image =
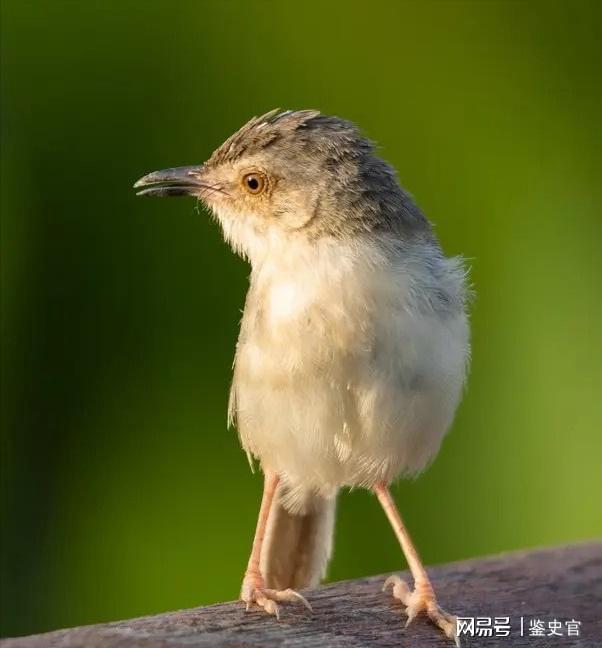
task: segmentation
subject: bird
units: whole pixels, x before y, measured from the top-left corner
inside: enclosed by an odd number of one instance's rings
[[[275,110],[251,119],[219,146],[205,163],[150,172],[135,183],[138,196],[192,196],[202,203],[216,220],[232,250],[250,263],[249,285],[236,346],[228,415],[251,462],[258,461],[264,476],[263,492],[248,564],[242,583],[241,598],[248,608],[256,606],[279,618],[281,605],[297,603],[312,607],[299,590],[316,586],[324,576],[332,552],[337,495],[344,488],[371,489],[382,506],[405,555],[414,583],[412,588],[396,574],[389,577],[382,588],[404,604],[408,624],[419,614],[424,614],[459,646],[455,616],[440,607],[430,578],[389,490],[396,479],[416,476],[433,460],[452,422],[464,389],[470,356],[469,306],[471,293],[464,257],[445,257],[430,222],[398,180],[395,169],[377,154],[375,145],[350,121],[313,110]]]

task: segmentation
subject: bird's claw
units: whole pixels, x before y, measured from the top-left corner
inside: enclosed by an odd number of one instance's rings
[[[460,648],[460,642],[457,632],[457,622],[456,617],[448,613],[439,607],[431,587],[411,590],[406,582],[398,576],[394,575],[387,578],[383,586],[383,592],[391,587],[393,597],[401,601],[406,607],[407,620],[405,626],[407,627],[420,612],[425,612],[432,622],[440,628],[448,638],[453,640],[457,648]]]
[[[292,589],[280,590],[259,587],[252,589],[248,594],[241,596],[246,605],[246,610],[249,611],[252,605],[256,605],[263,608],[267,613],[275,615],[278,621],[280,618],[280,609],[278,603],[300,603],[305,606],[308,610],[313,612],[313,608],[304,596]]]

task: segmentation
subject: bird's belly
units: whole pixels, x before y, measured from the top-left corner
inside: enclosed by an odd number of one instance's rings
[[[264,468],[278,471],[293,483],[327,493],[343,485],[371,486],[378,481],[391,481],[399,474],[414,474],[422,470],[436,452],[454,414],[464,377],[467,348],[467,324],[463,313],[443,320],[436,316],[407,317],[404,322],[396,312],[381,325],[344,332],[344,327],[315,328],[304,335],[294,331],[278,335],[275,331],[247,336],[240,342],[237,352],[232,404],[243,447],[260,460]]]

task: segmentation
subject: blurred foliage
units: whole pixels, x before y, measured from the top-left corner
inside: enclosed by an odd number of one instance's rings
[[[248,555],[261,489],[260,475],[251,476],[234,432],[226,430],[225,417],[231,362],[249,269],[223,245],[217,227],[189,200],[136,200],[131,183],[148,170],[203,161],[222,140],[252,115],[277,107],[314,107],[355,120],[377,142],[432,221],[447,252],[469,256],[478,297],[473,310],[474,361],[465,399],[437,462],[417,481],[396,486],[396,499],[428,564],[527,546],[578,540],[600,534],[602,337],[600,3],[506,2],[302,2],[43,2],[2,0],[2,634],[9,635],[125,617],[235,598]],[[332,580],[402,569],[403,559],[378,505],[368,493],[356,492],[341,498]]]

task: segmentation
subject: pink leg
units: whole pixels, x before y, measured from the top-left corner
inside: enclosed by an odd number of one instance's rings
[[[456,631],[456,618],[439,608],[430,579],[416,549],[404,524],[387,485],[381,482],[375,486],[374,490],[401,546],[414,580],[414,588],[412,592],[405,582],[397,576],[391,576],[385,582],[383,590],[392,584],[393,588],[393,596],[405,604],[408,617],[407,626],[419,612],[424,611],[436,625],[440,627],[447,636],[455,641],[456,645],[460,646]]]
[[[260,562],[261,552],[266,531],[269,514],[279,481],[279,475],[272,473],[266,473],[264,481],[264,486],[261,504],[250,556],[243,583],[243,588],[242,595],[244,601],[245,585],[252,587],[254,589],[263,587],[263,578],[260,572]]]
[[[308,601],[292,589],[287,589],[282,591],[271,589],[265,589],[264,580],[260,570],[261,553],[270,512],[279,481],[279,476],[274,473],[266,473],[265,477],[263,494],[254,539],[248,564],[243,581],[241,593],[241,599],[247,604],[247,611],[253,603],[261,607],[267,612],[279,618],[278,602],[301,602],[310,610],[312,609]]]

